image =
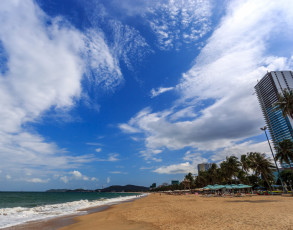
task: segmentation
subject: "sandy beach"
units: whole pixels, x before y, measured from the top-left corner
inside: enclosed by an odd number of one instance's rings
[[[107,230],[134,230],[138,229],[143,230],[157,230],[202,229],[293,229],[293,197],[271,196],[233,197],[234,198],[227,197],[223,198],[217,197],[201,197],[193,195],[184,195],[180,196],[153,194],[149,196],[132,202],[115,205],[104,211],[82,216],[75,218],[76,223],[62,228],[60,230],[100,229]]]

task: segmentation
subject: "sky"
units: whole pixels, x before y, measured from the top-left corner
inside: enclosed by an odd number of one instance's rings
[[[270,153],[264,134],[260,129],[265,123],[254,90],[257,80],[261,79],[267,71],[293,70],[293,5],[291,0],[246,0],[122,0],[2,0],[0,6],[0,191],[42,191],[53,188],[75,188],[94,189],[115,185],[131,184],[149,186],[154,182],[160,184],[174,180],[181,180],[189,171],[197,175],[197,164],[205,162],[221,163],[229,155],[239,156],[252,151]]]

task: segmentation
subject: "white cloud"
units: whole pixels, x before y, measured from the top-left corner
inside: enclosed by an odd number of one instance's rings
[[[67,176],[63,176],[59,178],[61,179],[60,180],[64,182],[64,183],[68,183],[69,181],[68,177]]]
[[[116,20],[109,20],[109,26],[112,30],[114,43],[112,47],[112,52],[116,55],[117,59],[122,60],[130,70],[134,70],[134,65],[141,61],[148,54],[154,52],[150,48],[145,39],[140,35],[139,31],[127,25],[124,25],[120,22]]]
[[[86,48],[85,52],[87,53],[88,57],[88,63],[90,67],[87,75],[91,81],[95,83],[97,86],[101,86],[106,89],[112,89],[119,85],[123,79],[121,71],[119,65],[118,60],[112,56],[110,49],[107,45],[105,41],[104,36],[102,32],[98,32],[94,30],[89,30],[86,37]]]
[[[112,171],[109,173],[114,174],[125,174],[125,175],[129,173],[125,172],[119,171]]]
[[[195,165],[188,163],[190,162],[184,162],[186,163],[175,164],[167,166],[163,166],[158,168],[153,171],[154,172],[161,174],[181,174],[190,173],[188,172],[194,173],[196,172],[196,168]]]
[[[3,169],[8,172],[21,175],[23,174],[23,167],[26,167],[26,173],[30,173],[31,175],[44,176],[49,173],[50,174],[55,173],[55,170],[63,170],[74,167],[77,167],[84,163],[90,162],[95,160],[94,155],[85,155],[76,157],[68,156],[68,153],[64,149],[59,149],[57,145],[53,143],[46,143],[43,137],[36,134],[31,134],[27,132],[22,132],[18,134],[9,134],[0,132],[0,155],[2,158],[0,164]]]
[[[146,160],[151,160],[156,162],[160,162],[163,160],[157,157],[155,156],[159,154],[164,150],[154,149],[148,149],[146,150],[142,150],[139,152],[142,157]]]
[[[137,142],[141,140],[140,138],[136,137],[130,137],[132,140]]]
[[[140,170],[149,170],[155,168],[152,166],[150,167],[140,167]]]
[[[32,172],[26,172],[25,175],[30,176],[32,175]]]
[[[170,120],[175,121],[173,120],[177,120],[183,118],[183,119],[190,118],[194,118],[199,115],[195,113],[195,106],[189,106],[187,107],[182,109],[177,111],[178,112],[173,113],[170,117]]]
[[[170,91],[174,89],[174,87],[169,87],[163,88],[165,87],[161,87],[157,89],[152,89],[151,92],[151,98],[153,98],[160,95],[160,94]]]
[[[108,178],[106,180],[107,184],[109,184],[111,180],[110,177],[106,177]]]
[[[197,0],[169,0],[163,1],[151,0],[145,1],[137,0],[139,1],[126,0],[122,1],[114,0],[116,7],[119,7],[119,10],[124,9],[127,15],[131,17],[140,15],[144,19],[145,19],[157,37],[158,45],[160,49],[180,48],[183,42],[184,44],[194,43],[204,36],[211,28],[211,19],[210,21],[212,7],[210,1],[206,0],[205,1]]]
[[[263,126],[264,122],[256,96],[253,95],[256,82],[269,70],[289,69],[293,67],[291,58],[292,54],[292,37],[293,18],[292,14],[293,6],[289,1],[234,1],[230,2],[227,10],[219,25],[208,40],[206,45],[196,59],[192,68],[182,75],[181,83],[176,86],[176,91],[182,95],[172,108],[163,111],[153,112],[148,108],[144,109],[127,122],[128,128],[144,134],[146,150],[150,149],[167,148],[173,150],[191,147],[200,150],[218,153],[224,148],[235,146],[238,142],[254,136],[260,135],[259,127]],[[277,44],[281,44],[285,39],[289,49],[280,51]],[[257,147],[253,142],[247,142],[245,148]],[[281,54],[284,56],[275,56],[275,53]],[[282,38],[276,34],[283,34]],[[214,159],[218,159],[216,153]]]
[[[96,182],[100,180],[99,179],[95,177],[91,177],[87,176],[76,170],[72,171],[71,171],[66,174],[68,175],[59,176],[61,175],[55,175],[54,179],[60,178],[59,179],[62,181],[67,184],[69,182],[75,180],[90,181],[94,182],[95,180]]]
[[[79,179],[80,177],[81,179],[82,175],[78,170],[77,172],[76,170],[69,173],[71,174],[75,177]]]
[[[50,179],[46,179],[36,178],[32,178],[30,179],[26,179],[27,182],[36,183],[47,183],[51,180]]]
[[[95,151],[99,153],[100,152],[103,150],[101,148],[97,148]]]
[[[161,49],[180,48],[181,43],[195,43],[199,39],[203,37],[210,29],[211,6],[210,1],[192,0],[183,0],[177,1],[169,0],[167,1],[158,1],[149,8],[149,12],[146,13],[146,17],[149,23],[151,28],[156,35]]]
[[[236,155],[234,156],[240,157],[240,156],[249,152],[258,152],[265,153],[267,156],[268,157],[272,158],[272,155],[268,144],[267,141],[257,143],[252,141],[248,141],[238,144],[234,144],[230,146],[228,146],[221,150],[217,152],[218,153],[213,155],[209,158],[213,161],[218,161],[223,159],[227,156]]]
[[[99,181],[99,179],[95,177],[93,177],[92,176],[91,181]]]
[[[198,152],[187,151],[184,156],[183,159],[183,160],[188,161],[192,161],[194,165],[195,164],[198,164],[206,162],[208,162],[208,159],[204,158],[201,155],[203,154]]]
[[[6,176],[6,179],[10,180],[12,178],[8,173]]]
[[[127,124],[120,124],[119,127],[121,129],[125,132],[128,133],[136,133],[140,131]]]
[[[119,160],[118,155],[119,157],[119,154],[113,153],[114,154],[110,154],[108,160],[106,161],[113,161],[111,162],[115,161],[118,161]]]
[[[208,159],[203,157],[202,158],[202,153],[197,152],[187,151],[184,155],[183,159],[185,162],[177,164],[174,164],[166,166],[162,166],[152,171],[161,174],[181,174],[185,173],[185,174],[190,172],[194,174],[195,173],[197,173],[197,165],[204,162],[208,162]]]
[[[5,23],[0,23],[0,53],[7,55],[7,61],[0,63],[8,67],[0,73],[0,121],[0,157],[6,160],[0,161],[0,166],[10,171],[21,173],[21,168],[26,167],[42,168],[38,173],[53,173],[50,169],[60,170],[73,167],[91,161],[92,156],[69,157],[64,149],[60,149],[55,143],[47,141],[39,135],[24,128],[28,122],[39,122],[46,111],[51,110],[61,114],[73,107],[82,94],[81,80],[85,74],[92,83],[110,91],[123,80],[117,57],[112,54],[112,50],[105,41],[103,33],[99,30],[88,30],[85,34],[73,27],[61,17],[51,18],[42,11],[34,1],[30,0],[21,1],[0,1],[0,20]]]
[[[109,157],[104,159],[102,158],[97,158],[94,160],[99,161],[106,161],[113,162],[121,160],[117,157],[119,157],[119,154],[115,153],[112,153],[107,156]]]
[[[76,170],[73,171],[68,174],[72,174],[73,175],[73,179],[81,180],[88,181],[89,179],[89,177],[84,175],[78,171]]]

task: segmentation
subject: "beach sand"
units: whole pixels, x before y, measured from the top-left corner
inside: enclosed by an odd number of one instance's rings
[[[151,194],[150,196],[127,203],[112,206],[107,210],[75,218],[76,223],[62,228],[62,230],[88,230],[92,229],[113,230],[156,230],[213,229],[243,229],[247,230],[252,229],[293,229],[293,197],[271,196],[261,196],[224,198],[216,197],[201,197],[194,195],[180,195],[182,196],[169,195]]]

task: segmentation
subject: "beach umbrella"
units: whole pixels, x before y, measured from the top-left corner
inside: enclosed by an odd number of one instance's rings
[[[210,187],[206,186],[206,187],[201,188],[204,190],[210,190]]]
[[[253,186],[247,185],[242,185],[242,188],[251,188]]]
[[[216,190],[216,186],[211,185],[208,185],[202,189],[209,190]]]
[[[225,188],[225,186],[223,185],[217,185],[216,188],[217,190]]]
[[[232,185],[231,185],[225,184],[227,185],[224,185],[226,189],[233,189]]]

